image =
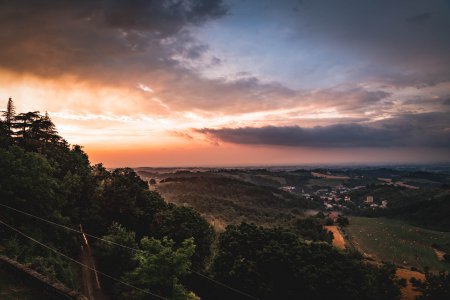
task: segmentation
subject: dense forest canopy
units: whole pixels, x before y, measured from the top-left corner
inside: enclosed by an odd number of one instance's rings
[[[300,220],[288,228],[265,228],[245,223],[229,226],[219,236],[201,215],[191,208],[169,204],[131,169],[123,168],[108,170],[102,164],[92,165],[81,146],[68,144],[58,133],[49,115],[33,112],[15,114],[14,102],[10,98],[0,124],[0,219],[51,247],[76,259],[79,255],[81,236],[75,232],[69,232],[19,213],[19,211],[31,213],[46,220],[74,228],[81,224],[88,233],[111,242],[93,241],[93,247],[99,270],[123,281],[130,282],[141,290],[131,288],[105,277],[100,278],[106,293],[114,299],[153,299],[146,291],[171,299],[198,299],[197,294],[206,299],[236,299],[254,297],[261,299],[328,299],[340,294],[347,299],[399,299],[399,281],[395,277],[395,267],[369,265],[354,253],[336,250],[329,244],[332,238],[315,219]],[[74,288],[79,288],[80,281],[72,263],[4,227],[0,227],[3,246],[7,255]],[[211,288],[212,283],[196,278],[195,273],[220,281],[222,285]],[[225,286],[234,288],[226,290]]]

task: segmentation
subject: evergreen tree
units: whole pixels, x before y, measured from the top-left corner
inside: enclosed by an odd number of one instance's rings
[[[15,107],[12,98],[9,98],[8,101],[6,111],[3,112],[4,119],[4,123],[8,132],[8,133],[11,137],[12,133],[12,125],[15,115]]]
[[[14,122],[12,123],[12,127],[16,129],[16,134],[18,138],[25,139],[31,139],[33,136],[32,132],[36,130],[31,128],[36,127],[32,124],[37,121],[41,118],[39,111],[33,111],[35,112],[21,113],[14,117]]]

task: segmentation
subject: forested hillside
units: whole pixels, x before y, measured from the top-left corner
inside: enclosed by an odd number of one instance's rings
[[[81,224],[90,237],[101,237],[101,240],[92,238],[93,252],[100,271],[109,277],[100,276],[104,292],[114,299],[154,299],[154,295],[167,299],[235,299],[327,299],[337,295],[344,299],[398,299],[400,294],[394,266],[377,266],[365,263],[357,253],[336,250],[328,243],[332,240],[317,220],[298,221],[293,228],[268,228],[245,223],[228,226],[219,236],[207,221],[195,210],[166,202],[157,192],[148,190],[148,185],[130,167],[110,171],[101,165],[91,165],[81,146],[68,144],[58,133],[49,116],[34,112],[16,114],[11,99],[0,126],[0,215],[1,225],[1,242],[5,254],[76,289],[80,287],[79,267],[74,262],[78,259],[82,237],[77,230]],[[278,206],[282,208],[293,208],[302,204],[287,194],[276,192],[280,194]],[[59,252],[51,251],[38,245],[36,240]],[[272,205],[262,192],[261,201]],[[235,182],[231,179],[225,183],[232,187]],[[66,254],[71,260],[57,253]]]

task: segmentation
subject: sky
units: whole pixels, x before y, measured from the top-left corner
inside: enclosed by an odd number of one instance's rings
[[[103,162],[107,167],[141,166],[247,166],[337,164],[392,164],[450,162],[450,0],[281,0],[277,1],[247,0],[0,0],[0,104],[6,107],[7,99],[12,96],[18,112],[47,111],[61,134],[69,143],[82,145],[93,163]]]

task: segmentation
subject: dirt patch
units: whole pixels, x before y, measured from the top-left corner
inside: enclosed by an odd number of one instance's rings
[[[219,233],[224,232],[228,224],[222,220],[212,217],[214,216],[207,215],[203,215],[207,220],[211,226],[215,229],[215,231]]]
[[[415,290],[410,281],[410,279],[414,277],[415,278],[421,280],[425,280],[425,275],[422,273],[416,271],[412,271],[408,269],[400,268],[398,268],[396,272],[396,276],[399,278],[403,278],[407,280],[407,285],[406,287],[401,289],[402,296],[401,297],[402,300],[413,300],[418,296],[421,294],[419,292]]]
[[[334,236],[332,243],[336,248],[344,250],[346,247],[346,243],[344,238],[341,232],[337,226],[325,226],[325,229],[333,233],[333,238]]]
[[[446,253],[435,248],[433,248],[434,252],[435,252],[437,257],[439,261],[445,261],[444,255],[446,254]]]

